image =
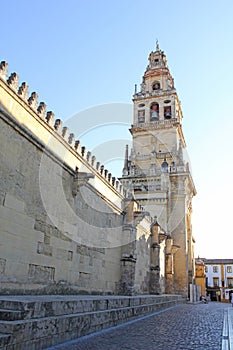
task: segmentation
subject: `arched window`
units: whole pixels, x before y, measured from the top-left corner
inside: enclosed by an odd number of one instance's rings
[[[145,110],[138,110],[138,122],[140,123],[144,123],[145,121]]]
[[[159,90],[160,88],[160,83],[161,82],[158,81],[154,82],[152,86],[152,90]]]
[[[167,119],[171,119],[172,115],[171,114],[171,106],[165,106],[164,109],[164,118]]]
[[[150,108],[150,119],[151,121],[155,120],[159,120],[159,104],[157,103],[152,103],[152,104]]]
[[[168,162],[167,164],[166,159],[164,159],[164,161],[161,166],[161,167],[162,172],[166,172],[164,173],[168,172]]]

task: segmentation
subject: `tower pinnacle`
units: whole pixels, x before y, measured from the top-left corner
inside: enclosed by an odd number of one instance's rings
[[[156,51],[159,51],[160,50],[159,45],[158,39],[156,39]]]
[[[128,145],[126,145],[125,154],[124,166],[123,171],[123,176],[126,175],[128,175],[129,166],[128,163]]]

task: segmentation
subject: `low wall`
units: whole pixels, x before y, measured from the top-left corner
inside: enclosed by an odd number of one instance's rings
[[[125,297],[78,297],[73,296],[67,297],[62,296],[58,297],[53,296],[49,297],[9,297],[1,298],[0,305],[0,340],[0,349],[5,350],[12,346],[16,350],[39,350],[104,329],[136,318],[140,316],[149,314],[164,309],[183,303],[183,299],[177,295],[166,295],[156,296],[151,295],[149,296]],[[7,311],[10,307],[11,311]]]

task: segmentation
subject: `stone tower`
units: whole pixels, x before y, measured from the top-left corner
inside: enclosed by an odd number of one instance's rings
[[[192,199],[196,192],[192,178],[186,152],[186,145],[182,129],[182,112],[180,102],[174,85],[174,81],[168,67],[165,53],[161,51],[157,41],[155,51],[151,52],[148,59],[149,63],[143,76],[139,92],[136,85],[133,98],[134,108],[134,120],[130,130],[133,141],[130,155],[128,155],[128,145],[126,149],[124,166],[121,180],[124,186],[133,189],[135,197],[144,208],[153,216],[157,216],[159,223],[168,236],[172,238],[176,249],[174,256],[174,269],[172,282],[167,285],[166,291],[188,295],[188,285],[193,282],[194,271],[193,240],[191,223]]]

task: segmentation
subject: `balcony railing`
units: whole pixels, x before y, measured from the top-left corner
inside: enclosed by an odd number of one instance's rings
[[[170,126],[178,123],[178,119],[177,118],[173,118],[168,120],[163,120],[147,122],[136,123],[132,125],[132,128],[137,128],[154,127],[170,127]]]
[[[170,93],[170,94],[172,93],[176,93],[176,89],[175,88],[171,88],[167,90],[153,90],[149,92],[150,91],[142,91],[138,92],[132,96],[136,99],[138,98],[142,98],[154,96],[159,96],[166,95]]]

